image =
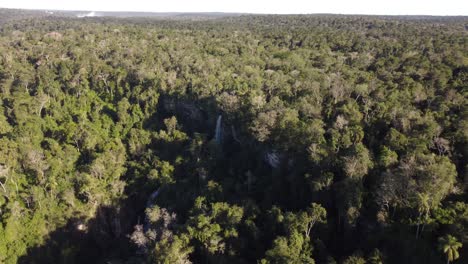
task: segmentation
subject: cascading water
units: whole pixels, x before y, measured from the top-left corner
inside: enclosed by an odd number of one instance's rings
[[[222,142],[222,115],[219,115],[217,120],[215,132],[215,140],[219,146]]]
[[[265,161],[273,168],[278,168],[280,164],[280,160],[281,158],[279,154],[277,152],[273,151],[268,151],[270,152],[267,152],[264,158]]]
[[[93,11],[90,12],[86,14],[78,14],[77,16],[78,18],[91,17],[96,17],[96,13]]]

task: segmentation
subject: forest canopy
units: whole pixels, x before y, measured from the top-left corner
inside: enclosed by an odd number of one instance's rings
[[[0,263],[263,263],[466,263],[468,259],[467,155],[468,151],[468,19],[464,17],[391,17],[322,15],[204,16],[176,18],[122,18],[102,17],[78,19],[67,13],[47,15],[37,11],[0,10]]]

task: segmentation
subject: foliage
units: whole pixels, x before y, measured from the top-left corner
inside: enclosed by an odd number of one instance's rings
[[[50,16],[39,11],[0,10],[0,263],[332,263],[337,260],[347,263],[441,263],[443,252],[449,261],[466,262],[468,237],[467,175],[468,125],[467,96],[468,70],[466,17],[399,17],[312,15],[269,16],[239,15],[120,18],[103,17],[76,19],[73,12],[58,12]],[[213,140],[218,119],[223,140]],[[442,251],[436,251],[438,240]]]

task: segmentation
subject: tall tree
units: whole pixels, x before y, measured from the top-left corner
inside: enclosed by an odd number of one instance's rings
[[[462,247],[462,245],[455,237],[450,235],[445,235],[447,236],[441,237],[438,239],[439,243],[439,248],[446,256],[447,260],[447,264],[459,258],[459,254],[458,249]]]

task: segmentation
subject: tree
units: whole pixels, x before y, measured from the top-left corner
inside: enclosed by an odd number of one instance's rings
[[[10,124],[8,123],[7,119],[4,115],[4,109],[0,102],[0,135],[5,134],[11,132],[12,128]]]
[[[193,252],[193,247],[188,246],[189,240],[188,235],[184,234],[180,236],[174,236],[171,240],[167,239],[164,239],[156,244],[154,248],[150,253],[150,258],[149,258],[152,263],[171,264],[190,264],[192,263],[189,258],[189,254]]]
[[[368,149],[361,143],[354,145],[348,156],[347,154],[343,159],[343,164],[345,175],[351,178],[360,179],[367,175],[368,171],[373,165]]]
[[[445,253],[447,257],[447,264],[459,258],[459,254],[458,249],[462,247],[462,245],[455,237],[450,235],[445,235],[447,236],[441,237],[438,239],[439,243],[439,249]]]
[[[350,256],[343,261],[343,264],[365,264],[366,262],[366,261],[362,256],[358,255],[353,255],[351,256]]]
[[[239,206],[221,202],[211,203],[207,204],[205,197],[198,197],[195,202],[193,213],[188,222],[187,229],[189,235],[199,243],[203,252],[208,255],[211,254],[222,254],[226,252],[232,251],[232,245],[228,243],[230,239],[237,238],[239,234],[237,228],[243,218],[244,212],[243,208]]]
[[[288,230],[293,230],[291,229],[297,230],[310,239],[310,234],[313,227],[316,223],[325,223],[327,214],[325,209],[321,205],[316,203],[312,203],[306,210],[305,212],[300,212],[297,214],[288,213],[286,217],[287,225]]]
[[[311,255],[312,247],[310,234],[313,227],[316,223],[326,223],[326,211],[320,204],[313,203],[304,211],[296,213],[288,212],[285,217],[284,221],[281,220],[287,232],[287,236],[279,236],[274,240],[272,248],[266,252],[266,258],[261,261],[268,263],[315,263],[315,262]]]
[[[145,254],[150,263],[157,263],[168,264],[172,263],[181,264],[188,264],[192,263],[189,259],[189,255],[194,249],[188,245],[190,241],[187,234],[182,233],[179,235],[175,235],[176,217],[175,213],[171,213],[165,208],[161,208],[155,205],[145,210],[146,215],[145,226],[141,225],[135,225],[135,231],[131,234],[130,238]]]
[[[378,202],[383,206],[388,208],[390,206],[402,208],[410,208],[417,212],[418,218],[425,214],[427,214],[428,210],[436,208],[445,197],[451,192],[456,180],[456,170],[454,164],[445,156],[440,157],[434,154],[425,155],[418,153],[408,157],[400,162],[398,167],[382,174],[379,189],[377,190]]]
[[[262,259],[262,263],[283,264],[281,263],[306,264],[314,264],[315,262],[311,255],[311,246],[309,238],[304,236],[295,230],[287,237],[280,236],[274,240],[272,249],[268,250],[266,253],[266,258]]]

